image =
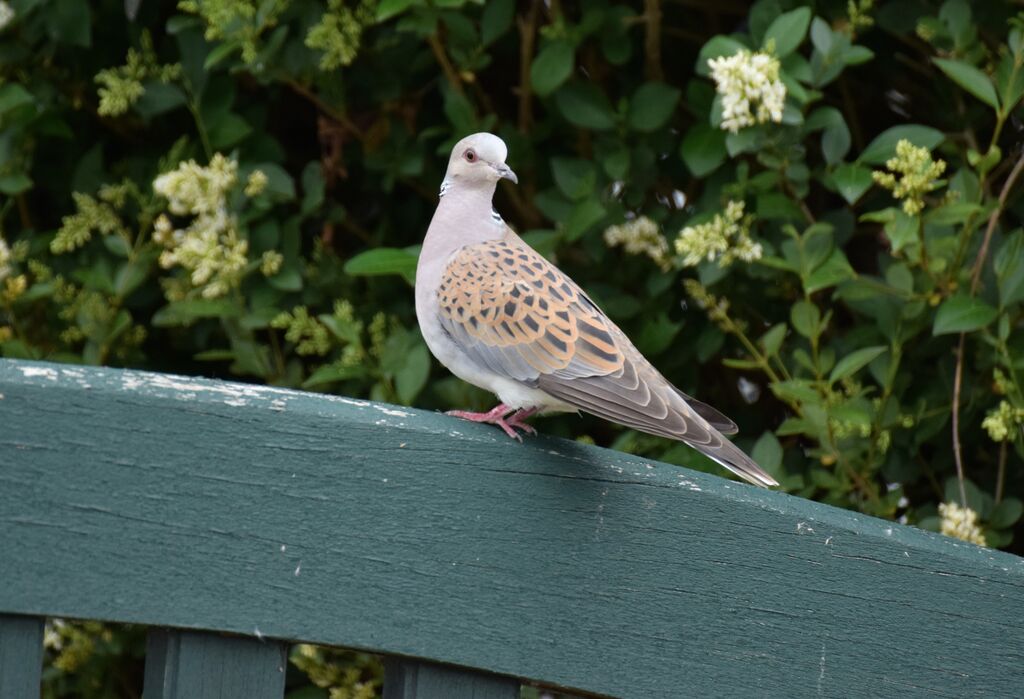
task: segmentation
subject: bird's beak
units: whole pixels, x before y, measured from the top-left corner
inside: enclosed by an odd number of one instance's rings
[[[501,178],[507,179],[516,184],[518,184],[518,179],[515,173],[506,165],[502,163],[503,164],[494,164],[492,165],[498,174],[500,179]]]

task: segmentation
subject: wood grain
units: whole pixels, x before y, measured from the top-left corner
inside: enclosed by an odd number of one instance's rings
[[[519,682],[509,678],[472,672],[467,670],[400,658],[390,658],[385,661],[385,670],[383,699],[518,699],[520,695]]]
[[[91,618],[310,641],[439,661],[601,694],[640,698],[712,695],[751,696],[1018,696],[1024,683],[1024,560],[923,531],[627,455],[544,437],[513,443],[497,430],[439,415],[335,397],[145,373],[0,360],[0,612]]]
[[[284,693],[288,645],[272,640],[222,636],[216,634],[155,628],[148,631],[144,685],[145,699],[281,699]]]

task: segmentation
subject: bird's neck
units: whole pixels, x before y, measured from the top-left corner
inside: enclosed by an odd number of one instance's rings
[[[493,183],[479,187],[467,187],[456,182],[446,187],[425,236],[417,269],[417,286],[435,288],[443,270],[452,256],[464,247],[502,238],[505,234],[506,226],[500,219],[493,216],[492,200],[495,187]]]
[[[471,188],[458,182],[447,187],[439,202],[424,241],[424,247],[430,246],[440,252],[448,250],[452,252],[464,246],[501,238],[504,233],[504,224],[493,215],[493,196],[495,189],[494,182]]]

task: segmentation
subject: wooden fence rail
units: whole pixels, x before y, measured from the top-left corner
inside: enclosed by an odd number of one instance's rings
[[[326,395],[131,371],[0,360],[0,698],[38,696],[43,617],[85,618],[149,625],[145,699],[282,696],[287,643],[299,641],[364,649],[388,655],[385,697],[514,698],[522,678],[592,694],[644,698],[698,696],[1020,696],[1024,682],[1024,560],[908,527],[623,454],[544,437],[513,443],[497,430],[430,413]]]

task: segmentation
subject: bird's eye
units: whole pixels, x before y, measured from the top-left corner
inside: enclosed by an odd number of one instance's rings
[[[464,154],[464,158],[469,162],[474,162],[477,158],[476,153],[471,149],[467,149]]]

